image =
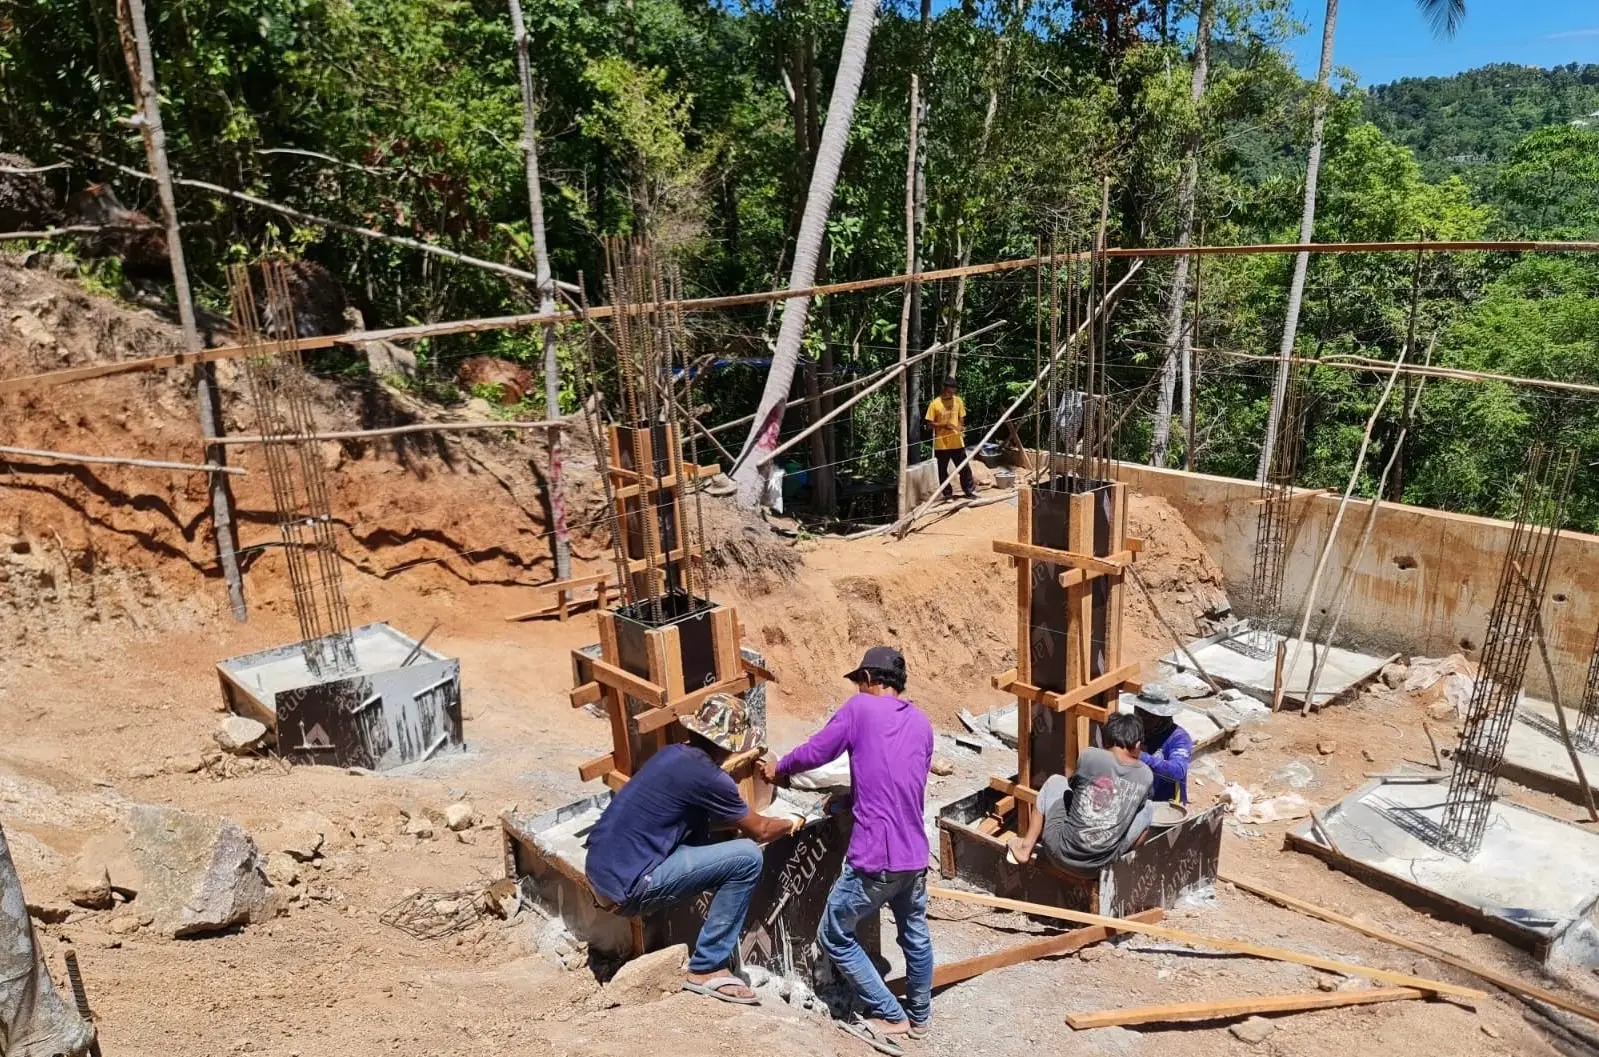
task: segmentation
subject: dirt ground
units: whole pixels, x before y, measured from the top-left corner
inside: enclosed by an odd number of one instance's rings
[[[576,768],[608,743],[605,722],[568,705],[569,649],[595,640],[593,615],[562,624],[505,622],[536,603],[530,585],[551,577],[531,442],[495,438],[411,446],[329,446],[328,461],[355,620],[387,620],[414,634],[441,623],[430,644],[462,660],[468,752],[383,777],[230,758],[187,774],[188,761],[215,748],[217,660],[297,638],[260,473],[236,482],[247,528],[250,623],[233,622],[202,531],[205,498],[197,476],[0,463],[0,774],[0,811],[30,902],[59,905],[74,855],[134,801],[226,814],[260,837],[307,810],[332,823],[324,858],[306,868],[285,916],[211,938],[171,941],[144,929],[113,935],[110,912],[39,926],[54,966],[68,944],[78,950],[108,1056],[249,1053],[294,1057],[384,1053],[606,1055],[640,1047],[672,1057],[757,1051],[825,1057],[868,1053],[815,1012],[774,999],[752,1011],[684,996],[600,1011],[590,1001],[599,986],[586,968],[568,969],[537,916],[485,920],[450,937],[420,941],[379,919],[414,890],[473,890],[504,874],[498,813],[553,808],[588,792]],[[1004,503],[960,512],[905,540],[809,541],[794,547],[718,509],[719,599],[737,604],[746,634],[783,681],[771,690],[771,743],[783,749],[803,736],[846,689],[840,677],[866,645],[886,639],[906,650],[914,696],[948,735],[962,706],[978,713],[1003,701],[987,679],[1013,663],[1014,574],[988,543],[1014,534],[1015,508]],[[1477,1004],[1404,1002],[1282,1017],[1265,1043],[1247,1044],[1219,1025],[1072,1032],[1064,1013],[1133,1004],[1316,990],[1316,971],[1134,938],[1077,956],[1013,966],[946,989],[935,998],[935,1033],[909,1052],[938,1057],[1105,1054],[1449,1057],[1555,1054],[1515,1001],[1497,993]],[[1288,760],[1304,760],[1315,776],[1304,797],[1324,805],[1360,785],[1364,773],[1429,760],[1422,703],[1380,688],[1314,717],[1274,715],[1243,755],[1220,751],[1191,794],[1208,804],[1227,780],[1287,792],[1275,775]],[[0,399],[0,444],[198,459],[187,374],[175,371]],[[171,328],[44,276],[0,264],[0,377],[102,358],[161,352]],[[1532,979],[1539,970],[1505,944],[1426,916],[1281,845],[1286,824],[1227,825],[1222,869]],[[1463,973],[1275,907],[1225,885],[1167,918],[1180,926],[1470,984]],[[1225,602],[1215,567],[1169,506],[1135,497],[1132,529],[1150,542],[1139,563],[1165,616],[1185,634]],[[1021,918],[936,902],[933,940],[940,962],[1000,948],[1039,927]],[[328,423],[404,421],[422,411],[382,387],[322,383],[320,411]],[[1013,766],[1013,756],[954,754],[955,774],[933,780],[929,799],[943,803]],[[484,820],[460,835],[406,836],[404,818],[466,799]],[[1165,653],[1168,637],[1133,591],[1125,628],[1129,652]],[[1579,813],[1564,802],[1511,789],[1514,798],[1565,818]],[[249,425],[236,377],[226,377],[231,429]],[[605,542],[599,530],[579,532],[579,557],[603,562]],[[594,497],[577,486],[576,510],[594,510]],[[1561,981],[1599,995],[1594,979]]]

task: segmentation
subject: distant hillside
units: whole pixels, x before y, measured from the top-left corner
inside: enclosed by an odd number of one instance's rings
[[[1511,148],[1531,131],[1551,125],[1588,122],[1599,128],[1599,64],[1573,64],[1547,69],[1497,63],[1447,77],[1408,78],[1371,88],[1366,105],[1367,116],[1391,138],[1412,148],[1428,176],[1434,179],[1457,173],[1477,183],[1508,157]]]

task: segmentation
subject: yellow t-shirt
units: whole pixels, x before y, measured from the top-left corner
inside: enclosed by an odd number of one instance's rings
[[[958,396],[954,397],[952,406],[946,404],[942,396],[933,399],[929,405],[924,419],[932,424],[934,429],[934,438],[933,445],[935,450],[954,450],[963,448],[963,429],[966,410],[963,400]]]

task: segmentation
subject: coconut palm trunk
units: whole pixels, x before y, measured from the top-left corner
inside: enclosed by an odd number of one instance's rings
[[[813,286],[833,196],[863,75],[877,8],[877,0],[852,0],[837,72],[797,238],[788,289],[797,290]],[[794,297],[785,301],[772,362],[754,420],[733,472],[739,506],[752,509],[758,506],[768,473],[761,460],[776,448],[784,410],[803,343],[810,304],[809,297]]]

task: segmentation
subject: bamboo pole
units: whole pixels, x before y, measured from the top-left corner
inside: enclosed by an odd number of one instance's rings
[[[552,314],[534,313],[468,319],[295,339],[281,344],[281,351],[306,351],[378,341],[403,341],[577,322],[576,312],[558,311]],[[1599,242],[1411,242],[1212,246],[1193,246],[1180,251],[1197,255],[1295,253],[1301,250],[1326,253],[1440,251],[1551,252],[1599,253]],[[262,351],[231,344],[184,354],[151,357],[0,379],[1,394],[147,370],[232,359]],[[912,276],[896,275],[777,291],[666,301],[662,305],[683,312],[709,312],[804,297],[849,294],[905,285]],[[1037,256],[922,272],[919,277],[925,283],[966,276],[999,274],[1088,258],[1086,252]],[[1551,381],[1435,367],[1431,376],[1466,381],[1495,381],[1576,392],[1599,393],[1599,385]],[[1148,258],[1174,255],[1166,248],[1106,249],[1105,257]],[[1314,363],[1351,370],[1370,370],[1372,365],[1391,366],[1378,360],[1366,365],[1352,359],[1335,357]],[[1195,348],[1195,353],[1215,353],[1241,359],[1278,362],[1278,358],[1224,350]],[[614,313],[610,305],[590,308],[589,319],[607,319]],[[656,306],[640,305],[640,312]],[[1310,362],[1299,357],[1289,362]]]
[[[76,464],[111,465],[193,472],[202,472],[231,475],[246,475],[248,470],[219,464],[192,464],[179,462],[81,454],[7,446],[0,446],[0,455],[42,459],[58,462]]]
[[[883,377],[838,406],[774,449],[762,462],[763,466],[772,461],[854,404],[895,378],[903,379],[907,367],[937,353],[954,344],[988,332],[1002,325],[1006,321],[996,321],[962,336],[951,343],[938,343],[914,357],[901,361],[884,373]]]
[[[335,441],[427,433],[508,430],[544,430],[559,431],[570,426],[560,419],[532,421],[417,423],[402,426],[311,434],[267,437],[256,435],[234,435],[219,439],[218,444],[229,445],[257,444],[281,441]]]
[[[1572,738],[1560,693],[1558,682],[1547,644],[1547,638],[1541,614],[1541,599],[1540,606],[1532,609],[1532,627],[1550,687],[1551,699],[1555,709],[1562,740],[1575,774],[1591,822],[1599,822],[1599,811],[1596,807],[1593,792],[1588,782],[1585,770]],[[1532,587],[1519,563],[1511,562],[1512,569],[1526,591],[1531,595]]]
[[[119,15],[125,12],[135,45],[133,59],[136,75],[136,103],[140,106],[148,161],[154,174],[166,226],[166,241],[185,347],[192,354],[204,348],[199,335],[187,273],[155,79],[155,68],[142,0],[125,0],[125,6],[119,5]],[[243,623],[248,615],[236,550],[232,497],[226,485],[226,474],[214,473],[208,477],[216,548],[235,621]],[[193,371],[201,431],[206,443],[206,462],[220,466],[226,463],[225,449],[214,442],[223,433],[218,393],[213,370],[198,362]]]
[[[1006,421],[1036,390],[1047,373],[1051,370],[1064,352],[1095,324],[1098,314],[1107,312],[1121,290],[1140,270],[1142,262],[1135,262],[1125,275],[1106,293],[1075,332],[1064,341],[1032,381],[1001,415],[977,444],[966,452],[965,458],[950,471],[952,479],[966,468],[984,444],[988,443]],[[926,512],[942,494],[936,488],[931,495],[914,511],[882,531],[892,532],[899,538],[903,538],[921,515]],[[968,337],[982,332],[978,331],[962,337]]]
[[[107,232],[160,231],[162,226],[153,224],[130,225],[124,224],[118,225],[76,224],[56,227],[38,231],[18,231],[0,232],[0,241],[25,241],[50,239],[58,236]]]
[[[1278,688],[1273,701],[1273,711],[1280,709],[1282,693],[1301,653],[1318,590],[1346,511],[1362,470],[1375,425],[1391,393],[1408,349],[1402,348],[1383,390],[1367,422],[1348,482],[1327,535],[1305,598],[1301,620],[1293,651],[1285,668],[1284,685]],[[1302,713],[1308,716],[1311,710],[1311,696],[1308,686]]]
[[[173,184],[205,191],[286,216],[299,221],[376,241],[388,243],[484,270],[535,283],[539,280],[535,273],[465,254],[429,243],[315,215],[247,193],[204,181],[178,177],[170,177]],[[86,155],[99,164],[114,168],[132,177],[149,181],[157,178],[150,174],[96,155]],[[558,287],[576,293],[576,285],[557,281]]]
[[[897,516],[904,517],[907,502],[908,428],[911,413],[910,390],[907,379],[909,336],[914,278],[906,282],[903,293],[899,328],[898,369],[898,413]],[[909,100],[909,129],[904,201],[906,272],[913,277],[917,271],[915,215],[915,185],[919,123],[919,77],[914,73],[910,77]]]

